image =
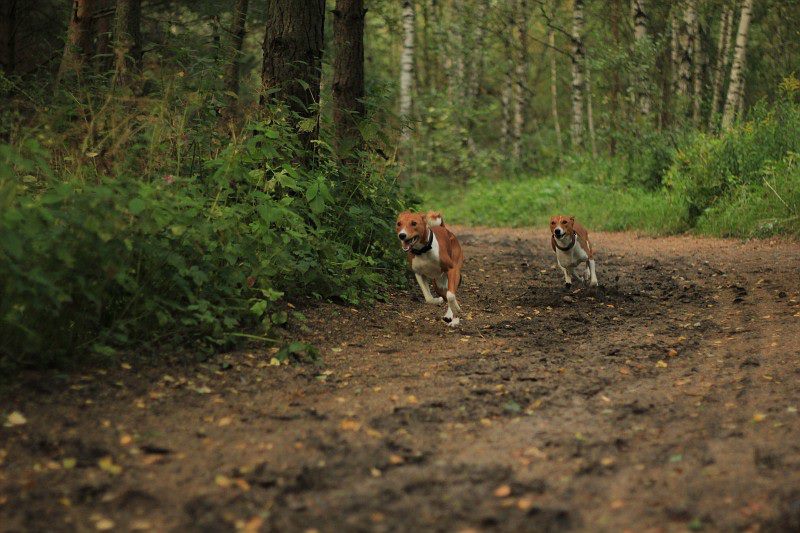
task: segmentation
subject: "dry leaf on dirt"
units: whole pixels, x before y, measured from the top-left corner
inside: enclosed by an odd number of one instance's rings
[[[493,493],[495,497],[501,498],[508,497],[511,493],[511,487],[507,483],[496,488]]]
[[[11,427],[25,425],[27,421],[26,417],[18,411],[13,411],[15,412],[10,413],[7,418],[5,423],[5,427]]]

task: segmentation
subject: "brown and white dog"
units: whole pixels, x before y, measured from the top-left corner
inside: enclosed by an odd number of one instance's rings
[[[461,270],[464,258],[461,247],[455,235],[444,226],[441,214],[429,211],[427,214],[404,212],[398,215],[396,226],[396,233],[407,256],[409,264],[423,293],[426,303],[437,305],[447,301],[448,309],[443,319],[450,326],[458,326],[461,309],[456,298],[456,292],[461,281]],[[428,283],[433,281],[433,287],[439,297],[433,297]]]
[[[551,245],[556,257],[557,261],[563,272],[566,286],[570,287],[572,283],[572,274],[593,286],[598,286],[595,268],[594,252],[588,237],[588,232],[583,226],[576,222],[574,216],[556,215],[550,219]],[[577,266],[585,264],[583,271],[579,272]]]

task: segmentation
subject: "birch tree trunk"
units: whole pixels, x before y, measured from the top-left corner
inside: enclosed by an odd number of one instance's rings
[[[268,98],[281,102],[294,112],[299,121],[293,117],[303,145],[310,151],[313,147],[313,141],[318,137],[319,125],[319,115],[313,108],[319,102],[324,29],[325,0],[271,0],[267,3],[262,76],[263,89],[270,91]],[[307,120],[317,120],[314,127],[308,128]],[[262,97],[261,104],[266,103],[266,97]]]
[[[140,26],[141,12],[141,0],[117,0],[114,24],[114,35],[115,71],[116,81],[123,84],[129,81],[131,73],[139,69],[142,53],[142,46]]]
[[[224,83],[225,89],[229,94],[229,102],[228,107],[229,111],[235,109],[239,90],[240,74],[241,52],[246,30],[246,24],[248,9],[248,0],[236,0],[234,5],[232,22],[230,32],[230,43],[224,71]]]
[[[401,131],[401,141],[405,142],[409,139],[410,133],[408,126],[411,111],[412,99],[411,95],[414,71],[414,56],[415,18],[414,6],[412,0],[404,0],[403,5],[403,15],[402,15],[404,38],[400,62],[400,82],[399,115],[402,122]]]
[[[526,84],[525,76],[527,63],[526,51],[527,47],[527,21],[526,2],[522,0],[517,0],[514,5],[515,17],[515,32],[516,36],[514,50],[515,61],[512,85],[513,107],[513,138],[512,153],[515,161],[519,161],[521,154],[522,135],[524,127],[524,119],[525,99],[524,88]]]
[[[333,114],[336,144],[338,148],[348,150],[359,142],[358,121],[363,118],[365,110],[363,100],[365,95],[364,82],[364,36],[365,12],[363,0],[337,0],[334,15],[333,27],[334,35],[333,82],[332,88],[334,105]]]
[[[73,0],[71,13],[63,55],[56,78],[56,86],[68,74],[79,75],[85,66],[92,51],[92,33],[91,28],[92,0]]]
[[[670,72],[672,93],[677,92],[680,64],[680,27],[676,11],[678,6],[673,6],[670,10],[669,24],[670,30],[670,63],[671,67]]]
[[[722,129],[728,129],[732,126],[743,89],[744,67],[749,28],[752,11],[753,0],[743,0],[741,10],[740,18],[734,51],[734,55],[731,67],[730,80],[722,120]]]
[[[589,132],[590,144],[593,157],[597,157],[596,139],[593,116],[591,78],[591,70],[587,62],[586,75],[586,88],[587,110],[587,116]]]
[[[573,149],[580,149],[583,145],[583,105],[585,86],[584,72],[585,64],[585,52],[583,40],[584,14],[584,0],[574,0],[572,22],[572,112],[570,133]]]
[[[693,69],[692,79],[693,83],[692,104],[692,122],[695,127],[699,127],[701,118],[702,88],[703,55],[700,36],[699,25],[699,18],[695,9],[692,19],[693,53],[692,59]]]
[[[647,17],[644,0],[631,0],[631,9],[634,27],[634,38],[637,48],[642,52],[648,40],[647,27]],[[635,96],[637,106],[640,116],[649,117],[651,110],[651,97],[649,93],[648,85],[647,68],[640,65],[637,69],[636,88]],[[641,53],[636,57],[643,57]]]
[[[696,38],[694,31],[696,24],[696,17],[695,0],[687,0],[685,9],[683,15],[683,21],[679,38],[680,46],[680,61],[678,71],[678,90],[679,94],[685,97],[689,97],[691,93],[692,89],[693,61],[695,56],[695,42]]]
[[[709,128],[714,128],[717,118],[724,78],[729,62],[731,39],[732,41],[733,17],[733,10],[730,5],[726,5],[724,9],[720,25],[717,50],[717,56],[715,64],[712,88],[712,101],[710,109],[708,124]]]
[[[506,79],[501,91],[501,109],[502,113],[501,128],[501,145],[504,150],[509,150],[511,146],[511,84],[512,82],[507,72],[506,75]]]
[[[558,111],[557,70],[557,66],[555,44],[555,31],[551,29],[549,32],[548,39],[550,47],[550,76],[551,110],[553,119],[556,138],[559,155],[563,154],[563,143]]]

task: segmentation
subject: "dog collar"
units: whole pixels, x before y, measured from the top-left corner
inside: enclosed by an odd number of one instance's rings
[[[571,242],[565,247],[561,247],[558,243],[558,239],[556,239],[554,235],[553,237],[556,248],[562,251],[568,251],[575,245],[576,241],[576,233],[573,232]]]
[[[434,236],[433,232],[429,227],[428,231],[430,234],[430,238],[425,246],[419,249],[410,248],[411,253],[418,256],[423,254],[431,250]]]

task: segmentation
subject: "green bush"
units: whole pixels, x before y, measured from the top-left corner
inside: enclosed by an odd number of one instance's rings
[[[749,188],[763,186],[762,178],[771,164],[782,160],[791,152],[800,152],[800,105],[793,103],[787,98],[769,106],[763,103],[756,107],[750,120],[716,136],[709,134],[698,134],[678,151],[665,180],[666,185],[673,193],[686,201],[689,209],[690,223],[694,224],[706,210],[714,208],[718,202],[725,202],[734,197],[729,193],[739,187]]]
[[[455,191],[451,188],[428,189],[423,201],[427,207],[444,211],[446,219],[451,223],[496,226],[533,226],[546,227],[550,216],[557,213],[574,215],[583,223],[594,230],[616,230],[639,229],[655,233],[670,233],[687,229],[683,220],[684,206],[660,192],[651,192],[636,188],[612,188],[599,184],[585,183],[570,177],[558,176],[550,178],[520,179],[496,181],[480,180],[472,182],[463,190]]]
[[[369,162],[356,168],[344,167],[323,146],[311,165],[296,164],[310,155],[299,150],[296,135],[280,122],[248,125],[253,134],[229,144],[195,176],[121,176],[86,179],[53,175],[46,164],[50,155],[31,140],[17,148],[0,145],[0,339],[0,368],[65,365],[82,356],[130,349],[139,353],[167,346],[190,346],[204,350],[229,346],[245,338],[268,338],[273,327],[288,321],[286,302],[306,295],[354,302],[378,297],[383,286],[397,279],[399,257],[391,235],[394,215],[408,204],[391,174]]]

